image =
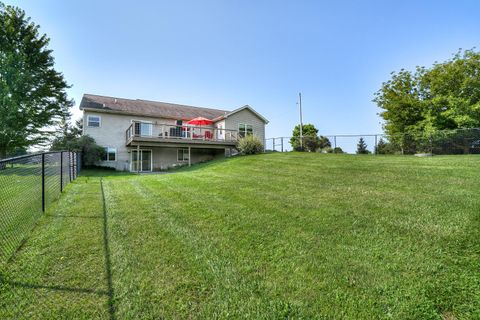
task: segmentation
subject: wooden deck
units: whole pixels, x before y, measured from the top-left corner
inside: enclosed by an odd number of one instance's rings
[[[195,147],[199,148],[203,147],[210,148],[230,148],[236,146],[236,141],[226,140],[228,141],[217,140],[195,139],[184,138],[178,137],[153,137],[131,136],[127,141],[126,146],[130,147],[140,145],[140,146],[165,147],[184,147],[190,145],[191,147]]]

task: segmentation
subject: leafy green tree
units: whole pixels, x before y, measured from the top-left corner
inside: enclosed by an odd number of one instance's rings
[[[73,151],[81,152],[82,162],[82,166],[93,166],[105,156],[106,149],[96,144],[95,140],[91,136],[85,135],[80,137],[69,142],[67,149]]]
[[[333,153],[338,154],[342,154],[345,152],[341,149],[343,148],[338,147],[334,147],[336,148],[333,148]]]
[[[428,152],[432,152],[435,154],[465,154],[467,153],[476,154],[480,153],[480,129],[464,129],[460,130],[455,130],[443,132],[439,132],[436,134],[431,136],[430,149],[428,149]]]
[[[345,152],[339,147],[331,148],[332,147],[328,147],[323,150],[327,152],[327,153],[342,154]]]
[[[441,63],[435,63],[431,68],[419,67],[413,72],[402,70],[392,73],[391,79],[383,83],[381,88],[376,94],[374,101],[383,110],[380,114],[385,121],[384,128],[389,137],[390,142],[402,150],[415,153],[416,146],[426,148],[420,141],[427,141],[429,136],[440,130],[480,127],[480,53],[472,50],[460,51],[449,60]]]
[[[318,143],[318,147],[323,150],[324,149],[331,148],[331,143],[328,137],[322,136],[320,136],[319,139]]]
[[[61,127],[55,138],[52,142],[50,150],[54,151],[65,150],[70,150],[73,144],[81,137],[83,128],[83,124],[82,120],[77,120],[74,125],[71,125],[66,121],[63,122]]]
[[[396,151],[394,147],[391,143],[387,142],[382,138],[380,138],[375,149],[375,153],[378,154],[394,154]]]
[[[7,157],[15,157],[25,155],[29,153],[25,147],[20,147],[12,150],[8,153],[7,152]]]
[[[320,148],[319,145],[320,144],[319,137],[317,136],[304,136],[303,139],[303,147],[304,151],[310,152],[314,152],[318,150]]]
[[[77,120],[74,125],[69,125],[68,122],[63,123],[62,127],[57,136],[53,141],[50,150],[53,151],[57,151],[64,150],[80,152],[82,157],[82,165],[87,166],[93,166],[105,156],[105,148],[97,145],[94,139],[88,135],[82,136],[83,125],[82,120]]]
[[[300,137],[300,125],[296,125],[294,129],[292,134],[292,138],[290,139],[290,143],[295,151],[302,151],[315,152],[320,146],[320,141],[317,135],[318,131],[313,124],[304,124],[302,128],[302,139]]]
[[[52,50],[48,49],[49,38],[45,35],[40,35],[39,26],[35,24],[26,16],[24,11],[16,7],[5,5],[0,2],[0,159],[18,148],[23,148],[37,144],[44,144],[53,133],[50,129],[55,127],[64,119],[69,117],[69,109],[74,103],[67,98],[66,89],[69,88],[62,74],[54,70],[54,59],[52,55]]]
[[[364,137],[361,137],[357,145],[357,149],[356,153],[359,154],[368,154],[371,152],[367,149],[368,147],[363,138]]]

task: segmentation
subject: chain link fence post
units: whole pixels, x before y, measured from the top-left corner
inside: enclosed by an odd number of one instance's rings
[[[71,157],[72,153],[70,150],[68,153],[68,164],[69,178],[69,182],[73,181],[72,180],[72,161]]]
[[[46,154],[42,153],[41,160],[41,181],[42,199],[42,212],[45,212],[45,155]]]
[[[63,192],[63,151],[61,151],[60,154],[60,191]]]

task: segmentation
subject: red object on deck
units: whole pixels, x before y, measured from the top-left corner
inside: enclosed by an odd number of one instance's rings
[[[197,117],[187,122],[187,124],[194,125],[209,125],[213,123],[213,121],[209,119],[202,117]]]

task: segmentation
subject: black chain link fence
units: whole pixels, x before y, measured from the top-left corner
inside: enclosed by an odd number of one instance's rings
[[[80,211],[76,205],[77,198],[94,199],[102,185],[97,180],[83,183],[79,181],[63,195],[61,201],[56,201],[70,182],[77,178],[80,171],[81,156],[77,153],[64,151],[30,155],[0,160],[0,319],[114,319],[113,302],[105,206],[102,215],[89,207]],[[91,225],[102,228],[104,232],[103,237],[100,229],[91,228]],[[101,260],[104,256],[106,261],[104,266]],[[111,280],[106,285],[106,277]],[[93,208],[99,203],[92,203]],[[84,189],[79,192],[78,186]],[[90,191],[96,187],[97,191]],[[96,195],[92,197],[89,192]]]
[[[28,236],[42,214],[60,195],[66,185],[77,177],[80,169],[80,156],[74,152],[62,151],[64,152],[51,152],[17,157],[8,159],[0,160],[0,268],[8,262]]]
[[[464,154],[480,154],[480,128],[475,128],[471,129],[462,129],[438,131],[434,133],[412,134],[398,134],[394,135],[376,134],[331,135],[319,136],[317,137],[305,136],[301,139],[298,137],[284,137],[270,138],[265,140],[265,151],[272,151],[283,152],[297,150],[313,151],[327,153],[355,153],[388,154],[402,154],[406,155],[419,154],[447,155]],[[360,153],[358,146],[361,138],[365,146]]]
[[[62,193],[67,184],[76,178],[80,169],[80,155],[74,152],[63,151],[59,152],[49,152],[23,156],[0,160],[0,319],[34,319],[46,318],[37,313],[31,301],[35,301],[36,305],[48,303],[44,297],[51,299],[52,295],[46,295],[48,288],[36,287],[36,291],[26,290],[26,286],[34,288],[32,284],[21,283],[16,279],[11,277],[12,270],[28,279],[38,272],[35,268],[35,261],[28,262],[23,266],[16,266],[13,261],[22,247],[28,240],[40,218],[44,213]],[[44,250],[52,250],[50,247]]]
[[[58,198],[66,185],[71,181],[76,178],[80,168],[78,155],[74,152],[64,151],[60,152],[51,152],[17,157],[4,160],[0,160],[0,244],[0,265],[7,262],[14,253],[20,246],[47,207]]]

